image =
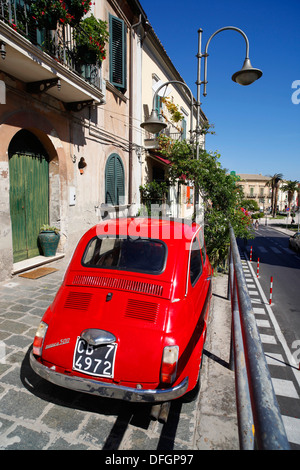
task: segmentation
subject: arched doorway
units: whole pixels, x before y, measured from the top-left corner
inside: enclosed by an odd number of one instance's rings
[[[10,211],[12,227],[13,255],[13,261],[16,262],[39,255],[38,238],[39,231],[41,226],[49,223],[49,159],[46,151],[41,143],[34,134],[26,130],[20,130],[13,138],[10,143],[8,151],[9,157],[10,193]]]

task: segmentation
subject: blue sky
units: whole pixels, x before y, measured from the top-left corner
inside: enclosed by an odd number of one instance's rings
[[[176,68],[196,97],[198,29],[203,29],[202,42],[202,53],[209,38],[217,29],[227,26],[234,26],[245,31],[250,43],[250,57],[252,66],[263,70],[263,77],[246,88],[231,81],[231,75],[242,67],[245,55],[245,42],[242,36],[234,31],[225,31],[218,34],[211,40],[208,50],[208,74],[207,97],[201,96],[202,108],[209,120],[215,127],[215,135],[208,135],[206,143],[206,150],[221,153],[220,162],[223,168],[240,173],[251,173],[267,175],[282,173],[285,179],[300,181],[300,0],[252,0],[247,2],[242,0],[211,0],[207,1],[195,0],[139,0],[152,26]]]

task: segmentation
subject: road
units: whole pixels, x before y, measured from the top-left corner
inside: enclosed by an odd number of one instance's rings
[[[239,449],[234,386],[234,372],[229,369],[231,326],[230,303],[227,299],[227,276],[219,275],[214,280],[212,306],[202,370],[201,392],[195,401],[187,403],[179,399],[172,402],[168,420],[164,423],[150,418],[151,405],[123,402],[74,392],[54,385],[38,377],[30,367],[28,357],[37,327],[44,312],[53,299],[63,277],[68,260],[62,259],[51,264],[57,271],[37,279],[28,279],[17,276],[0,284],[0,450],[87,450],[124,451],[144,451],[156,453],[189,453],[193,451],[210,449],[221,450]],[[102,464],[107,453],[99,453],[97,458]],[[202,457],[200,453],[193,458],[193,463]]]
[[[269,227],[261,226],[256,232],[255,240],[248,241],[247,247],[240,245],[242,263],[254,313],[276,395],[289,441],[292,449],[300,450],[300,372],[299,368],[300,356],[300,285],[299,281],[300,257],[288,247],[288,236]],[[271,275],[273,279],[272,304],[269,304],[270,292],[270,283]],[[252,245],[252,261],[250,261],[250,249]],[[258,268],[258,257],[259,259],[259,272]]]
[[[261,226],[256,233],[256,237],[251,244],[253,248],[252,258],[255,263],[259,257],[259,279],[262,287],[268,299],[270,290],[270,278],[273,277],[272,301],[272,308],[289,347],[292,349],[292,345],[295,341],[300,340],[300,256],[290,249],[288,242],[289,238],[288,236],[269,227]]]

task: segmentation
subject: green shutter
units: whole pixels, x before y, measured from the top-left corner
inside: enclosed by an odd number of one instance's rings
[[[119,205],[124,203],[125,192],[124,173],[124,169],[122,161],[120,157],[116,154],[112,154],[108,159],[106,166],[105,175],[105,203],[112,205]]]
[[[110,31],[110,55],[109,59],[110,61],[110,82],[115,86],[125,92],[127,86],[126,81],[126,30],[125,26],[124,21],[114,16],[110,15],[109,19]]]

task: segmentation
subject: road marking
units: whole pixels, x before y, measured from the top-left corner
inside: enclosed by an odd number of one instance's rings
[[[259,295],[258,291],[256,290],[250,290],[248,289],[249,294],[250,296],[253,295],[254,296]]]
[[[254,307],[253,308],[253,312],[256,314],[266,314],[266,312],[264,308]]]
[[[295,418],[287,416],[282,416],[283,421],[286,432],[289,442],[300,445],[300,419]]]
[[[274,247],[270,247],[271,250],[276,254],[281,254],[281,252],[278,248]]]
[[[273,325],[276,335],[284,350],[287,357],[288,363],[293,366],[291,369],[299,386],[300,386],[300,376],[298,368],[299,364],[298,365],[292,355],[284,337],[280,329],[279,325],[271,308],[268,303],[267,299],[259,282],[255,274],[250,262],[248,260],[248,265],[256,284],[266,308],[270,319]]]
[[[271,326],[269,321],[268,320],[264,320],[256,319],[257,326],[262,327],[269,327]]]
[[[299,398],[299,397],[293,382],[292,381],[275,378],[272,378],[272,382],[274,387],[275,394],[278,395],[291,398]]]
[[[265,353],[267,363],[270,365],[275,365],[280,367],[284,366],[285,368],[286,364],[282,355],[280,354],[275,353],[271,353],[267,352],[269,353]]]
[[[262,304],[262,302],[260,298],[252,298],[251,300],[251,304],[252,303]]]
[[[249,282],[248,283],[246,279],[248,289],[251,288],[255,288],[255,284],[253,284]]]
[[[268,252],[266,248],[261,246],[258,246],[258,250],[262,253],[267,253]]]
[[[269,344],[277,344],[276,338],[272,335],[260,334],[260,336],[262,343]]]

